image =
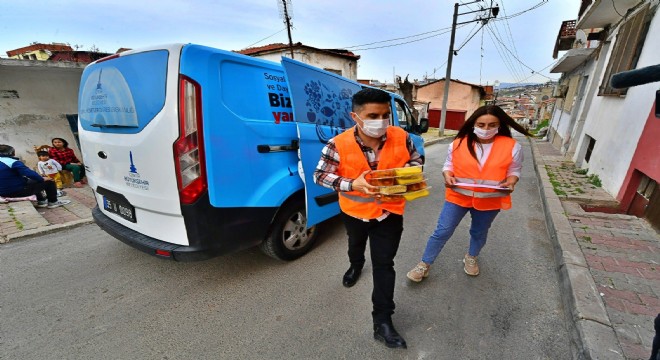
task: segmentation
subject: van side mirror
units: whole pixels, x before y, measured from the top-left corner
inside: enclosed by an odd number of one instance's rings
[[[419,122],[419,132],[421,133],[425,133],[428,131],[429,127],[429,120],[426,118],[421,118]]]

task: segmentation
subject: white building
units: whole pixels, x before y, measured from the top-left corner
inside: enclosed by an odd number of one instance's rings
[[[655,117],[654,100],[659,86],[657,82],[621,89],[613,88],[610,82],[613,74],[660,64],[660,18],[657,13],[660,0],[583,0],[577,20],[573,22],[575,31],[571,40],[564,21],[558,37],[556,51],[568,50],[551,71],[563,74],[555,94],[558,98],[552,118],[548,137],[554,146],[570,156],[576,164],[601,179],[603,188],[620,201],[621,209],[631,214],[647,217],[652,224],[660,227],[660,189],[656,186],[660,178],[660,120]]]
[[[357,60],[361,57],[347,50],[339,49],[320,49],[305,45],[298,42],[291,48],[287,44],[278,43],[259,47],[244,49],[237,52],[242,54],[277,62],[280,62],[282,57],[286,57],[291,58],[291,50],[293,50],[293,58],[297,60],[353,80],[357,80]]]

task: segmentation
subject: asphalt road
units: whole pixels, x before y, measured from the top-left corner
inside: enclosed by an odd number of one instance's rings
[[[203,262],[179,263],[153,258],[123,244],[91,225],[0,246],[0,359],[404,359],[570,359],[569,341],[550,241],[547,234],[528,142],[521,138],[526,158],[523,176],[513,195],[514,208],[499,215],[491,229],[489,240],[480,257],[481,275],[473,279],[464,274],[461,261],[468,245],[469,215],[461,224],[431,270],[431,276],[419,284],[409,283],[404,274],[419,261],[428,236],[434,228],[444,196],[440,171],[446,152],[446,143],[428,146],[426,172],[432,190],[431,196],[410,203],[406,213],[404,236],[396,260],[397,277],[395,325],[408,342],[408,350],[392,350],[373,340],[370,314],[371,270],[369,261],[358,284],[348,290],[341,285],[341,277],[347,266],[345,231],[335,218],[325,224],[318,246],[301,260],[285,263],[273,260],[253,249]]]

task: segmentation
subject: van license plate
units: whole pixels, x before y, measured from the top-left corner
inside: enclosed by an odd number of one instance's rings
[[[103,199],[103,205],[104,209],[110,212],[114,213],[127,220],[136,223],[135,210],[133,206],[129,204],[110,199],[104,196]]]

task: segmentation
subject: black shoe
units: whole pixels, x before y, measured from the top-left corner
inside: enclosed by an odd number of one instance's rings
[[[351,266],[346,272],[343,277],[343,285],[346,287],[352,287],[358,280],[361,274],[362,269]]]
[[[383,342],[387,347],[392,348],[400,348],[407,349],[407,345],[405,340],[400,336],[391,323],[381,323],[379,324],[374,324],[374,338],[379,341]]]

